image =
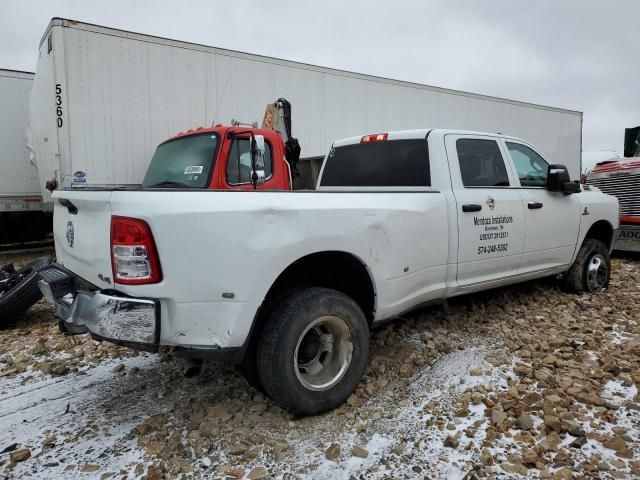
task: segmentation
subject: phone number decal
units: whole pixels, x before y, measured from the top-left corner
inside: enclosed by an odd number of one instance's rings
[[[477,247],[477,255],[496,253],[497,252],[506,252],[508,249],[508,244],[495,244],[491,245],[485,245]]]

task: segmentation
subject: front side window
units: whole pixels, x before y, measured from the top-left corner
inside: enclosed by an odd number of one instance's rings
[[[141,186],[147,188],[203,188],[207,186],[214,163],[214,157],[219,139],[216,134],[206,133],[208,134],[192,135],[170,140],[158,146],[152,158]]]
[[[517,171],[521,186],[526,187],[546,187],[546,183],[548,170],[548,164],[543,158],[530,148],[524,145],[516,143],[506,142],[506,144]]]
[[[321,186],[338,187],[423,187],[430,186],[430,175],[429,158],[427,144],[424,139],[412,139],[408,140],[396,140],[346,145],[332,148],[326,160],[321,180]]]
[[[230,185],[247,183],[251,183],[251,178],[252,170],[250,148],[250,138],[237,138],[233,140],[228,159],[226,173],[227,177],[227,181]],[[266,180],[272,175],[272,158],[271,147],[269,143],[265,141],[264,168]]]
[[[505,187],[510,185],[506,168],[496,140],[480,139],[458,139],[456,142],[456,148],[464,187]]]

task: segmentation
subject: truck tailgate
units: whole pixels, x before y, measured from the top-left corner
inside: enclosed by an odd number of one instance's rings
[[[57,261],[82,278],[102,288],[112,286],[112,272],[110,252],[110,232],[111,214],[110,199],[112,191],[86,190],[59,190],[53,193],[54,205],[54,233]]]

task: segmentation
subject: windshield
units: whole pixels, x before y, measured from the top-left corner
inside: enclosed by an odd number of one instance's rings
[[[196,188],[203,188],[207,186],[214,163],[214,155],[218,142],[218,135],[210,133],[180,138],[166,142],[158,146],[149,165],[142,184],[143,188],[161,187]]]

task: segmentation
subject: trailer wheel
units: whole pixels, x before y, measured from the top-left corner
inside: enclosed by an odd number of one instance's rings
[[[257,369],[264,390],[278,405],[299,415],[313,415],[333,409],[343,403],[353,391],[363,375],[367,365],[369,348],[369,328],[363,312],[351,298],[337,291],[324,288],[305,288],[291,294],[274,310],[265,327],[257,353]]]
[[[587,238],[584,242],[574,262],[569,270],[562,275],[563,286],[565,290],[576,293],[579,292],[598,293],[608,286],[611,272],[609,251],[602,241]]]
[[[35,303],[42,297],[42,295],[37,284],[39,278],[37,271],[42,267],[49,265],[53,261],[53,257],[47,256],[38,259],[29,263],[20,269],[14,270],[12,265],[6,265],[0,268],[0,319],[3,323],[17,320]]]

